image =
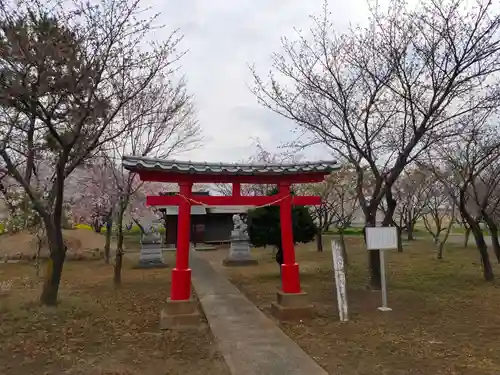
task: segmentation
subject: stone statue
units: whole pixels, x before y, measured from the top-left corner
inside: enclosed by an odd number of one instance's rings
[[[233,231],[238,233],[243,236],[247,236],[248,235],[248,231],[247,230],[248,226],[245,221],[240,215],[236,214],[232,216],[234,228],[233,226]]]
[[[144,230],[144,234],[149,234],[153,232],[153,228],[151,223],[146,223],[142,225]]]
[[[254,259],[252,257],[250,251],[250,246],[248,232],[248,226],[246,222],[246,219],[238,214],[234,214],[232,217],[233,223],[233,229],[231,233],[231,243],[229,253],[226,259],[222,262],[226,266],[253,265],[259,263]]]
[[[157,235],[159,232],[158,224],[154,222],[149,219],[145,219],[143,222],[142,226],[144,230],[144,234],[147,236],[148,235]]]
[[[142,225],[144,232],[141,237],[141,246],[139,262],[134,268],[162,268],[167,267],[163,260],[163,256],[162,239],[156,224],[151,221],[146,219]]]

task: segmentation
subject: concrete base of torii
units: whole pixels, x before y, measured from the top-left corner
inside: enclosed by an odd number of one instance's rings
[[[271,304],[271,314],[276,318],[284,321],[304,319],[312,317],[313,311],[313,307],[308,300],[307,293],[303,292],[299,293],[285,293],[281,291],[277,291],[277,301]]]
[[[169,329],[177,329],[196,328],[201,324],[200,315],[198,309],[197,303],[194,299],[176,301],[174,300],[168,299],[166,304],[162,310],[160,316],[160,329],[164,330]]]

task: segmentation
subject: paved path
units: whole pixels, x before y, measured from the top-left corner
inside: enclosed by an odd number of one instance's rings
[[[208,262],[192,253],[190,263],[193,274],[193,284],[215,338],[230,370],[233,375],[329,375],[322,368],[241,293],[226,277],[214,270]]]

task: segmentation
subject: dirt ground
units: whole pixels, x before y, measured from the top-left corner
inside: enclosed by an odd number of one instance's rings
[[[32,256],[36,253],[37,245],[37,237],[31,233],[25,232],[0,235],[0,260],[6,256],[10,258],[28,256]],[[103,250],[105,243],[105,236],[86,229],[74,229],[70,230],[63,230],[63,235],[67,246],[69,255],[76,254],[82,254],[99,249]],[[46,243],[42,249],[42,255],[47,255],[48,251]]]
[[[112,266],[107,266],[98,261],[66,262],[60,293],[60,305],[56,308],[42,308],[37,303],[42,280],[35,278],[34,267],[26,263],[0,264],[0,286],[12,283],[12,288],[7,297],[0,297],[0,375],[58,374],[81,375],[167,375],[182,374],[203,375],[207,374],[228,375],[228,371],[203,317],[199,329],[183,331],[160,331],[158,326],[161,307],[169,297],[170,269],[148,270],[131,270],[131,260],[126,258],[123,273],[123,285],[118,289],[112,288]],[[166,254],[166,261],[172,264],[171,254]]]
[[[281,324],[282,329],[331,374],[354,375],[388,374],[393,375],[414,374],[431,375],[498,375],[500,371],[500,358],[498,354],[500,335],[500,288],[498,283],[488,284],[483,281],[477,250],[460,248],[451,244],[442,261],[436,260],[434,246],[425,240],[405,244],[404,253],[387,251],[388,271],[389,305],[394,311],[382,313],[376,309],[380,304],[380,293],[367,289],[367,255],[359,238],[348,238],[349,265],[348,293],[350,321],[346,323],[339,322],[330,247],[325,241],[325,253],[317,253],[312,245],[297,246],[297,258],[300,265],[302,286],[315,308],[315,318],[301,322]],[[279,269],[272,258],[271,249],[254,249],[254,256],[259,259],[259,266],[226,269],[227,275],[260,309],[269,314],[271,302],[276,300],[276,291],[280,284]],[[219,267],[227,250],[202,254]],[[500,277],[500,267],[495,265],[495,271]]]

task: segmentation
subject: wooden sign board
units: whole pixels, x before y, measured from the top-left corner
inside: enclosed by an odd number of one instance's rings
[[[396,249],[397,247],[397,227],[366,227],[366,244],[368,250],[373,250]]]
[[[366,227],[366,244],[368,250],[380,250],[380,265],[382,297],[382,306],[378,308],[381,311],[392,311],[387,305],[387,289],[386,282],[385,259],[384,250],[397,248],[398,237],[397,228],[395,227]]]

